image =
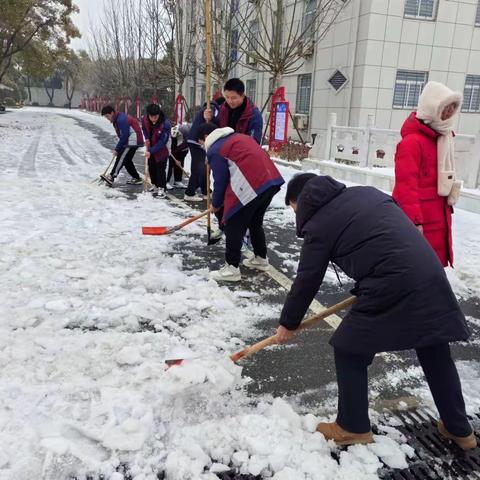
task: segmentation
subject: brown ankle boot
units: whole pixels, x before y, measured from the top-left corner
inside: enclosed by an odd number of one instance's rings
[[[444,437],[453,441],[459,447],[464,450],[474,449],[477,445],[477,441],[473,432],[469,435],[465,437],[461,437],[453,435],[447,430],[442,420],[438,420],[438,430],[440,434]]]
[[[373,436],[372,431],[360,434],[354,433],[349,432],[343,429],[335,422],[331,423],[318,423],[316,430],[324,435],[327,440],[333,440],[339,445],[343,445],[364,444],[373,443]]]

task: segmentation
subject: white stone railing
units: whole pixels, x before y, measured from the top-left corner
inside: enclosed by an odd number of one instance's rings
[[[317,136],[317,141],[310,153],[310,157],[325,160],[325,159],[360,167],[373,167],[393,169],[396,147],[401,138],[399,130],[380,129],[374,127],[374,115],[368,115],[367,125],[363,127],[348,127],[336,125],[337,117],[335,113],[331,113],[329,117],[328,126],[325,133]],[[456,135],[455,140],[457,176],[463,180],[465,188],[480,188],[480,131],[477,136],[469,135]]]

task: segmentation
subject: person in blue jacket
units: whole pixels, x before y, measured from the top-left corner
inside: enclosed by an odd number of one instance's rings
[[[100,177],[112,187],[116,178],[124,166],[132,178],[126,183],[135,185],[143,183],[137,171],[133,162],[134,156],[138,148],[144,145],[143,138],[140,126],[139,121],[133,117],[122,112],[116,112],[112,106],[108,105],[102,108],[101,115],[109,120],[113,125],[119,139],[117,144],[112,154],[117,157],[110,175],[103,175]]]
[[[158,197],[164,197],[167,189],[166,182],[167,184],[166,172],[170,151],[169,152],[171,124],[165,117],[164,113],[157,104],[150,104],[146,110],[147,114],[142,118],[142,127],[145,139],[146,151],[146,155],[148,162],[149,173],[152,184],[152,192],[157,194]]]
[[[207,109],[213,118],[218,118],[220,108],[224,100],[219,91],[214,97],[210,104],[210,108],[208,110],[206,102],[195,116],[190,129],[187,141],[191,157],[191,173],[188,185],[185,191],[184,200],[189,201],[202,201],[207,194],[206,175],[206,157],[204,148],[198,141],[198,133],[200,126],[206,123],[204,116]],[[201,195],[197,194],[197,189],[200,189]]]

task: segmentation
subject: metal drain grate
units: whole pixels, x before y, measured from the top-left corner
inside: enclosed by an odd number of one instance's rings
[[[387,468],[383,469],[380,473],[381,478],[385,480],[436,480],[447,478],[466,480],[480,479],[480,448],[465,452],[452,443],[442,438],[437,429],[437,419],[429,412],[425,410],[407,410],[393,412],[393,416],[397,418],[403,425],[395,427],[402,432],[407,439],[407,444],[415,449],[415,456],[409,460],[409,468],[404,470],[394,470]],[[480,438],[478,426],[480,415],[477,419],[471,419],[475,429],[477,439],[480,445]]]
[[[250,474],[246,475],[237,473],[233,470],[231,471],[217,474],[220,480],[260,480],[263,478],[260,476],[255,476]]]

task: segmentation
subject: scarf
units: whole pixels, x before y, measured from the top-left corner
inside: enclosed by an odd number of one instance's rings
[[[455,92],[439,82],[430,81],[425,86],[420,96],[417,111],[417,118],[421,120],[439,134],[437,141],[437,165],[438,175],[437,190],[439,196],[448,197],[448,201],[449,205],[454,205],[458,199],[462,185],[461,181],[456,179],[455,168],[455,157],[454,142],[452,128],[454,120],[454,116],[458,111],[462,102],[462,94]],[[446,120],[441,120],[441,115],[444,108],[451,104],[455,104],[455,110],[452,116]]]

